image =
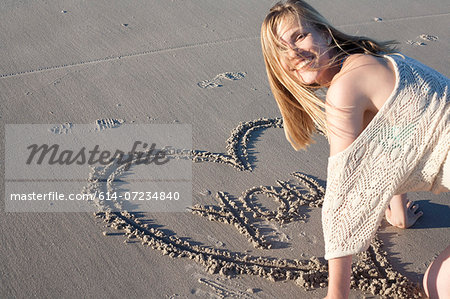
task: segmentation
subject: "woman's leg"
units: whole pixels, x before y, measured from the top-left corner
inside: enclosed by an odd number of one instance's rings
[[[423,282],[423,286],[426,293],[428,297],[432,299],[439,298],[450,298],[450,246],[448,246],[432,263],[428,268],[424,275]]]

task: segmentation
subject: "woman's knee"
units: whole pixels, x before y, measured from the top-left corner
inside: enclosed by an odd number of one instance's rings
[[[423,286],[427,296],[432,299],[437,298],[450,298],[450,246],[448,246],[432,263],[428,268],[424,275],[423,282]]]

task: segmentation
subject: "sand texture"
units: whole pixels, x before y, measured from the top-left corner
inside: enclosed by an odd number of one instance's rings
[[[1,155],[5,157],[5,124],[48,124],[48,134],[66,136],[74,133],[81,124],[89,124],[99,140],[123,126],[145,124],[192,124],[192,149],[172,148],[170,159],[185,159],[192,163],[192,203],[181,212],[146,212],[120,211],[120,203],[92,202],[100,210],[95,213],[6,213],[3,200],[0,219],[0,298],[81,298],[141,297],[150,298],[322,298],[326,295],[327,271],[320,215],[326,183],[328,144],[324,136],[317,134],[307,151],[295,152],[285,139],[282,120],[267,80],[259,42],[260,24],[274,1],[236,1],[178,0],[156,1],[78,1],[3,1],[0,5],[0,87]],[[425,215],[409,230],[392,228],[384,221],[369,249],[354,258],[351,298],[421,298],[420,282],[427,267],[450,242],[449,194],[409,193],[409,199],[418,202]],[[448,76],[450,43],[448,34],[450,10],[445,0],[350,1],[309,1],[334,24],[347,33],[365,35],[382,40],[397,40],[402,53],[417,59]],[[99,191],[116,191],[128,182],[139,180],[146,167],[131,161],[128,166],[112,164],[94,168],[87,166],[80,171],[79,192],[89,194]],[[2,175],[1,194],[5,198],[5,179]],[[0,171],[5,172],[5,163],[0,163]]]

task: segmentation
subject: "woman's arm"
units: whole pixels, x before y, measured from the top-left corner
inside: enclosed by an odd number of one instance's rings
[[[329,274],[328,293],[326,299],[335,299],[348,298],[350,289],[351,272],[352,256],[347,256],[334,259],[330,259],[328,263],[329,265]]]
[[[353,143],[364,128],[364,115],[371,105],[371,101],[361,89],[364,84],[360,82],[361,75],[354,72],[345,74],[333,82],[327,93],[327,103],[332,105],[326,106],[326,119],[329,130],[328,135],[330,146],[330,157],[344,150]],[[348,298],[350,289],[352,255],[342,257],[329,260],[329,278],[327,299],[342,298]]]
[[[331,89],[327,95],[327,99],[335,105],[338,109],[330,108],[327,109],[327,123],[331,129],[328,135],[330,146],[330,156],[334,155],[344,150],[351,145],[358,135],[363,129],[363,121],[364,109],[363,100],[359,100],[359,105],[356,105],[356,94],[349,94],[347,90]],[[344,299],[348,298],[350,289],[352,255],[328,260],[329,274],[327,299],[343,298]],[[345,107],[342,111],[338,108]]]

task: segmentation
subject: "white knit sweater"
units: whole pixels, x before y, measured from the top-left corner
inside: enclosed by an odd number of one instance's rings
[[[398,55],[385,55],[394,65],[396,76],[396,84],[393,92],[369,124],[350,146],[340,153],[329,157],[327,187],[322,212],[322,220],[325,243],[325,258],[330,259],[358,253],[367,249],[382,219],[386,208],[393,195],[416,191],[429,191],[436,193],[450,191],[442,186],[436,178],[441,177],[442,167],[449,151],[450,143],[450,114],[449,79],[432,69],[411,58]]]

